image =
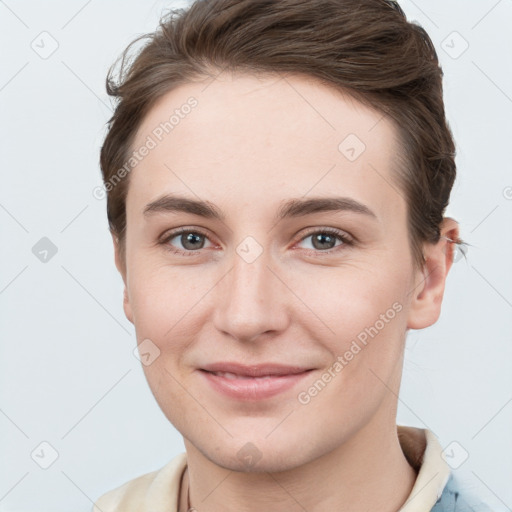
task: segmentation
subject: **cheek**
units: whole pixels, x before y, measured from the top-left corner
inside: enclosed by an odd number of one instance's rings
[[[191,371],[186,358],[191,346],[201,338],[201,330],[204,326],[211,298],[206,293],[214,285],[207,282],[206,272],[201,272],[191,267],[187,269],[174,269],[152,266],[145,264],[132,272],[130,301],[134,312],[136,337],[138,343],[146,344],[149,352],[157,355],[150,364],[144,364],[144,357],[141,355],[145,375],[153,395],[170,421],[175,424],[183,414],[183,405],[191,401],[182,386],[190,376],[186,373]]]
[[[149,330],[156,339],[165,340],[170,336],[175,337],[175,332],[188,323],[194,308],[200,306],[201,299],[212,285],[207,280],[208,273],[192,267],[176,269],[143,263],[133,267],[130,284],[130,302],[136,318],[136,326],[143,330]]]
[[[359,293],[352,294],[340,291],[327,302],[329,314],[324,310],[325,317],[330,319],[330,325],[335,333],[319,339],[330,352],[331,358],[326,367],[302,387],[296,398],[298,404],[312,417],[324,417],[326,431],[335,432],[341,423],[356,425],[373,413],[385,399],[392,401],[396,393],[398,395],[407,320],[403,289],[399,286],[383,282],[385,293],[374,288],[372,293],[362,293],[369,291],[363,283],[359,282]]]
[[[312,290],[302,289],[307,302],[315,311],[322,322],[314,321],[316,329],[312,329],[313,322],[304,321],[303,328],[309,330],[309,337],[324,345],[331,355],[322,382],[315,381],[310,393],[306,390],[305,403],[312,397],[319,404],[338,403],[342,408],[369,405],[382,395],[400,371],[407,323],[408,278],[402,269],[407,267],[381,261],[382,266],[366,267],[378,270],[367,271],[360,268],[340,269],[323,287],[318,285]],[[322,390],[323,397],[318,400],[314,396]],[[315,318],[309,313],[308,319]],[[324,388],[330,388],[324,394]]]
[[[395,329],[403,319],[397,314],[406,309],[407,290],[409,282],[404,272],[390,264],[382,263],[364,266],[360,264],[344,265],[339,268],[326,268],[309,276],[299,275],[294,278],[290,275],[290,286],[302,301],[296,301],[297,308],[302,307],[306,314],[302,316],[297,315],[293,318],[293,322],[307,321],[311,327],[315,326],[319,329],[318,334],[325,333],[327,339],[340,343],[336,348],[343,349],[346,342],[355,338],[361,333],[361,338],[364,339],[366,328],[376,327],[378,331],[390,331],[391,323]],[[290,295],[292,301],[296,300]]]

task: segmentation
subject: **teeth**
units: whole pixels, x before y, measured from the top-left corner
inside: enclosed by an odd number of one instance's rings
[[[227,372],[213,372],[214,375],[223,377],[231,380],[236,379],[267,379],[275,376],[268,375],[266,376],[254,377],[242,375],[238,375],[233,373]]]

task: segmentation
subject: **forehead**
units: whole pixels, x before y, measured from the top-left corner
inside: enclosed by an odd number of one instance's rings
[[[139,210],[146,202],[165,192],[178,192],[222,202],[225,197],[238,197],[242,201],[264,200],[267,207],[283,198],[336,193],[371,203],[377,208],[389,208],[390,198],[398,206],[402,199],[390,176],[396,163],[397,144],[395,127],[389,119],[333,88],[301,75],[258,75],[221,73],[216,79],[182,85],[163,96],[151,109],[139,128],[132,150],[136,151],[144,145],[152,147],[131,172],[128,202],[136,203]]]

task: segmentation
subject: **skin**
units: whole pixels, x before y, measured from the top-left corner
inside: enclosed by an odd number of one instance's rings
[[[199,103],[131,172],[127,203],[126,261],[121,260],[118,242],[114,236],[116,263],[125,283],[124,312],[134,325],[138,343],[150,338],[161,354],[144,369],[150,387],[164,414],[183,436],[189,462],[185,482],[190,485],[190,502],[199,512],[256,511],[397,511],[408,497],[416,477],[401,451],[396,430],[396,412],[407,329],[428,327],[438,320],[453,248],[444,237],[436,244],[424,244],[426,266],[415,269],[407,236],[406,200],[392,183],[397,147],[395,127],[390,120],[335,90],[304,76],[222,74],[214,80],[183,85],[168,93],[154,105],[139,128],[133,147],[138,149],[155,128],[192,95]],[[268,399],[243,403],[220,394],[209,386],[197,368],[216,361],[251,363],[276,362],[316,369],[295,388]],[[283,201],[294,198],[329,197],[335,195],[353,198],[373,211],[376,218],[354,212],[322,212],[275,222],[274,217]],[[358,334],[371,326],[397,302],[402,308],[307,405],[299,402],[296,395],[307,389],[347,351]],[[145,206],[167,192],[211,202],[226,215],[222,221],[177,211],[143,216]],[[355,239],[354,245],[313,246],[312,228],[335,228]],[[348,134],[355,134],[367,147],[355,161],[349,161],[337,148]],[[191,250],[179,235],[159,245],[164,235],[181,226],[206,232]],[[262,253],[250,264],[235,251],[248,235],[261,246]],[[454,240],[459,235],[456,222],[445,218],[440,234]],[[260,460],[250,466],[238,451],[251,442]],[[195,254],[174,254],[172,248]],[[187,510],[184,494],[179,509]]]

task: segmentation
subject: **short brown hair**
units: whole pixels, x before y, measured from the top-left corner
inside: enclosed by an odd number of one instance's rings
[[[311,76],[326,84],[332,85],[393,120],[399,134],[400,153],[394,178],[407,203],[409,240],[415,265],[421,267],[425,264],[422,243],[439,241],[441,224],[456,174],[454,141],[445,117],[442,83],[443,73],[432,41],[421,26],[409,22],[396,2],[385,0],[196,0],[189,8],[172,10],[163,17],[157,30],[132,42],[109,72],[106,91],[118,101],[101,151],[100,160],[104,183],[110,183],[116,172],[125,167],[135,135],[144,117],[159,98],[179,85],[214,76],[222,70],[250,72],[291,73]],[[126,201],[129,180],[129,176],[107,189],[107,215],[111,232],[118,238],[123,262],[125,257]],[[131,55],[132,47],[141,40],[148,40],[135,56]]]

